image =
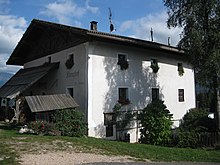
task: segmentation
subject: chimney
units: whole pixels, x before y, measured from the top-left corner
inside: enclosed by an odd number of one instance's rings
[[[90,24],[90,30],[97,31],[97,23],[99,23],[95,21],[91,21]]]

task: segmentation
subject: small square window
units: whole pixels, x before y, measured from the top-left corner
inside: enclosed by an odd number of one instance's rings
[[[122,54],[118,54],[118,60],[117,65],[120,65],[120,69],[122,70],[126,70],[127,69],[129,65],[127,59],[127,55]]]
[[[157,73],[159,69],[158,62],[158,60],[156,59],[151,59],[151,63],[150,67],[151,67],[154,73]]]
[[[178,69],[177,69],[180,76],[183,76],[184,72],[183,64],[182,63],[178,63]]]
[[[158,64],[158,60],[156,59],[151,59],[151,65],[155,65]]]
[[[127,55],[122,54],[118,54],[118,62],[125,61],[127,61]]]
[[[130,102],[128,96],[128,88],[119,88],[118,93],[118,98],[119,98],[118,102],[123,105],[129,104]]]
[[[178,89],[178,96],[179,102],[184,102],[184,89]]]
[[[67,94],[68,94],[72,97],[74,97],[74,89],[72,88],[67,88]]]
[[[152,88],[152,101],[160,100],[159,99],[159,88]]]

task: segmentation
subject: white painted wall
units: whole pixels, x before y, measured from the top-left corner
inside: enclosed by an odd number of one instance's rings
[[[87,108],[87,104],[86,102],[87,98],[85,94],[86,92],[86,88],[87,82],[86,77],[87,73],[86,66],[87,61],[86,54],[86,49],[84,44],[83,44],[76,46],[44,57],[38,59],[24,64],[24,68],[28,68],[41,65],[48,61],[48,57],[51,57],[51,63],[60,62],[60,64],[58,70],[55,70],[51,73],[41,80],[41,82],[46,82],[46,88],[41,89],[37,84],[32,88],[33,94],[42,94],[43,92],[46,94],[54,94],[65,93],[67,92],[67,88],[73,88],[74,90],[74,98],[79,105],[82,110],[86,110]],[[65,65],[65,63],[71,53],[75,54],[74,55],[74,65],[71,69],[67,69]]]
[[[178,120],[181,119],[188,109],[195,107],[194,74],[192,68],[188,63],[174,57],[174,56],[160,52],[158,52],[147,50],[143,50],[136,48],[130,48],[128,47],[94,42],[91,43],[93,48],[89,51],[88,73],[88,79],[89,89],[88,87],[89,111],[88,123],[89,125],[89,135],[97,137],[105,137],[104,117],[103,112],[111,112],[118,99],[118,88],[123,87],[129,88],[129,97],[132,104],[124,107],[128,109],[141,109],[147,106],[147,105],[151,100],[151,87],[159,87],[161,99],[165,100],[165,104],[174,116],[174,120]],[[126,70],[121,70],[117,64],[117,54],[119,53],[127,54],[129,63],[129,68]],[[154,58],[158,59],[160,69],[157,74],[153,73],[150,67],[150,58]],[[185,73],[182,77],[178,75],[177,66],[178,61],[183,63]],[[185,95],[185,102],[178,102],[178,89],[184,89]],[[131,130],[131,141],[133,142],[137,140],[136,135],[136,130]],[[178,127],[179,122],[175,122],[174,125]]]
[[[129,88],[129,97],[131,104],[123,108],[137,110],[142,109],[148,105],[151,101],[151,87],[158,87],[160,90],[160,97],[164,100],[168,108],[174,116],[175,121],[181,119],[188,109],[195,107],[194,74],[192,68],[188,63],[176,58],[172,55],[152,50],[133,48],[119,45],[107,44],[93,41],[73,47],[27,63],[23,67],[27,68],[41,65],[46,62],[49,56],[51,56],[51,62],[60,62],[59,69],[41,81],[47,81],[47,89],[41,89],[37,86],[32,88],[34,94],[40,94],[44,92],[47,94],[66,93],[66,87],[74,87],[74,97],[76,101],[85,112],[88,120],[89,136],[98,137],[105,137],[106,133],[106,128],[104,125],[104,112],[112,112],[112,109],[118,100],[118,88],[123,87]],[[122,53],[127,55],[129,64],[129,69],[121,71],[117,64],[118,58],[118,53]],[[150,67],[150,58],[154,58],[158,59],[160,69],[157,74],[153,73]],[[75,54],[75,65],[70,69],[66,68],[65,63],[70,53]],[[137,129],[129,130],[131,142],[136,142],[139,137],[139,133],[137,136]],[[183,62],[184,69],[185,73],[181,78],[178,74],[177,67],[177,62]],[[184,89],[185,95],[185,102],[178,102],[178,89]],[[114,136],[108,139],[115,139],[116,135],[114,133]],[[174,122],[175,126],[178,126],[179,122]]]

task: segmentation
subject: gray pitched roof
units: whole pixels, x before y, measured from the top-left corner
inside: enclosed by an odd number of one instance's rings
[[[114,43],[119,45],[123,45],[131,47],[137,47],[145,49],[152,49],[156,51],[163,51],[167,52],[172,55],[186,56],[183,50],[170,46],[162,44],[149,41],[118,35],[102,32],[74,27],[45,21],[33,19],[26,31],[8,60],[6,64],[15,65],[22,65],[26,62],[60,51],[74,46],[86,42],[93,41],[97,41],[110,43]]]
[[[9,98],[13,98],[15,97],[29,88],[37,82],[42,78],[47,75],[50,71],[52,71],[59,66],[59,63],[53,63],[49,64],[25,69],[21,69],[8,81],[0,88],[0,97],[4,98],[8,97]]]
[[[25,96],[25,98],[30,108],[31,112],[42,112],[56,110],[71,108],[75,108],[79,106],[71,96],[67,94],[56,94],[52,95],[43,95],[29,96]]]

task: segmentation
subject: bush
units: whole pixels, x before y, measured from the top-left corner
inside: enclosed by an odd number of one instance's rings
[[[215,131],[215,120],[213,119],[208,118],[208,111],[202,109],[192,108],[194,109],[190,109],[184,116],[182,120],[182,123],[180,124],[180,128],[185,131],[203,132],[206,131]]]
[[[84,116],[81,112],[74,109],[66,109],[62,110],[56,111],[52,117],[53,122],[54,122],[56,127],[60,132],[61,130],[61,135],[68,136],[70,136],[79,137],[87,134],[87,125],[85,122]]]
[[[173,147],[175,146],[176,147],[185,148],[189,147],[192,148],[196,148],[200,146],[198,139],[198,134],[196,132],[192,131],[191,132],[189,131],[184,131],[178,128],[177,129],[176,131],[174,135],[173,133],[172,136],[170,140],[170,144],[169,145]]]
[[[33,131],[28,131],[31,133],[39,134],[44,135],[58,135],[58,133],[56,132],[58,132],[55,127],[54,123],[50,123],[46,121],[33,121],[28,124],[28,128],[32,130]]]
[[[180,126],[173,135],[171,139],[172,146],[181,147],[185,147],[196,148],[201,146],[203,144],[200,144],[199,140],[199,136],[204,133],[207,132],[215,131],[215,120],[213,119],[208,118],[208,111],[202,109],[192,108],[194,109],[190,109],[183,117],[182,122],[180,125]]]
[[[166,109],[166,104],[165,106],[164,101],[158,100],[156,101],[154,101],[147,106],[142,112],[139,116],[140,122],[142,127],[144,127],[139,131],[141,131],[141,135],[140,142],[143,143],[151,144],[156,145],[166,145],[169,140],[171,132],[171,127],[172,123],[171,118],[172,120],[172,115],[168,109]]]

